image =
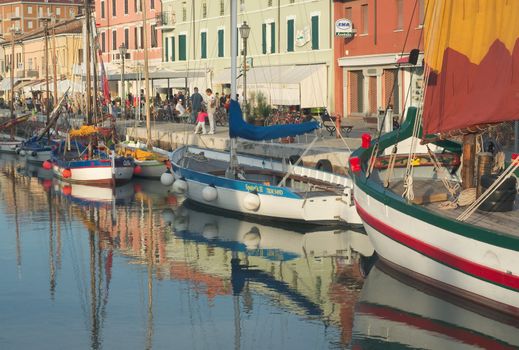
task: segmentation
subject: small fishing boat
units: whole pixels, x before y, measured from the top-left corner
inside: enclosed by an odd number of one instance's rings
[[[148,148],[144,143],[137,141],[128,141],[121,142],[117,147],[118,154],[134,158],[136,170],[134,175],[140,177],[154,179],[159,179],[167,170],[169,163],[169,153],[166,151],[157,147]]]
[[[356,211],[352,195],[353,185],[351,178],[297,165],[308,150],[308,148],[294,164],[287,164],[282,161],[238,154],[236,143],[238,137],[249,140],[258,141],[290,137],[313,132],[321,126],[316,122],[304,122],[300,124],[294,124],[257,127],[245,122],[239,104],[236,100],[231,100],[229,112],[229,135],[231,139],[230,153],[188,146],[175,150],[170,157],[175,179],[173,186],[176,192],[182,193],[190,200],[214,208],[230,211],[248,216],[254,216],[278,220],[327,225],[350,224],[360,224],[361,221]],[[236,96],[236,49],[237,45],[231,45],[231,96]],[[236,28],[236,8],[231,5],[231,28]],[[237,42],[237,33],[231,31],[231,42]],[[317,140],[317,135],[310,147]]]
[[[84,126],[80,129],[69,133],[69,139],[59,142],[52,152],[51,160],[43,163],[44,168],[52,167],[54,175],[66,182],[102,185],[110,186],[130,181],[133,175],[134,169],[134,162],[132,157],[117,156],[114,151],[105,146],[105,144],[94,141],[93,134],[98,132],[101,129],[91,126]],[[74,139],[75,134],[89,137],[90,141],[86,144]]]

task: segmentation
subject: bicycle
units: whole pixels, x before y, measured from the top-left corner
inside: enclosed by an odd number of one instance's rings
[[[226,111],[225,108],[221,107],[218,107],[214,113],[215,123],[218,126],[226,126],[228,122],[228,116]]]

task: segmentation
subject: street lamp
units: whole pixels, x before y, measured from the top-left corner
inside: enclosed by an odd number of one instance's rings
[[[245,20],[239,28],[241,38],[242,36],[243,42],[243,79],[244,83],[243,92],[243,102],[245,114],[247,114],[247,79],[246,81],[247,73],[247,61],[246,63],[247,55],[247,40],[249,36],[250,32],[250,27]]]
[[[122,90],[121,97],[121,110],[122,114],[125,118],[126,115],[125,104],[126,97],[125,99],[125,87],[124,74],[125,57],[127,52],[127,48],[125,44],[126,43],[120,43],[122,44],[118,47],[122,62],[121,79],[121,92]]]

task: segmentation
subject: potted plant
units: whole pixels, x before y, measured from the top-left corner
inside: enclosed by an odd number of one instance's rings
[[[253,124],[257,126],[263,126],[266,117],[268,117],[271,113],[271,108],[269,104],[268,106],[267,100],[265,96],[261,91],[256,94],[251,94],[251,101],[255,102],[253,107],[247,106],[248,110],[253,112],[248,114],[248,122]]]

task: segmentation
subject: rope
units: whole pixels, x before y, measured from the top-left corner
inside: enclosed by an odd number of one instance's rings
[[[396,143],[393,147],[393,148],[391,153],[385,180],[383,185],[387,188],[388,188],[390,184],[390,179],[392,176],[394,170],[394,166],[396,161],[397,150],[398,148]]]
[[[510,165],[486,191],[460,215],[458,216],[457,220],[466,221],[489,196],[503,183],[511,176],[513,175],[515,171],[519,166],[519,159],[514,159]]]
[[[457,205],[461,207],[463,207],[472,204],[476,199],[476,188],[469,188],[462,191],[461,192],[458,197],[456,201]]]
[[[441,180],[442,182],[453,198],[456,197],[456,194],[459,189],[459,184],[457,184],[453,186],[448,179],[447,171],[445,167],[443,167],[437,158],[435,154],[431,150],[427,144],[427,150],[434,167],[437,172],[437,173],[441,174]]]
[[[411,201],[414,200],[413,180],[413,178],[414,177],[410,176],[404,179],[404,191],[402,195],[403,198],[404,196],[407,200]]]

